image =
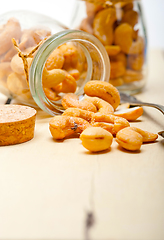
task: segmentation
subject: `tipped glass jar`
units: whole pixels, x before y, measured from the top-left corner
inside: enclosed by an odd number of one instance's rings
[[[107,1],[103,0],[83,0],[85,1],[76,0],[75,14],[74,14],[71,28],[80,29],[96,36],[105,47],[110,59],[110,77],[109,81],[121,91],[127,92],[131,94],[139,91],[146,85],[147,71],[147,40],[146,29],[143,16],[141,0],[111,0]]]
[[[82,98],[84,94],[83,89],[86,82],[92,80],[108,81],[110,74],[110,62],[106,51],[102,43],[93,35],[83,31],[69,29],[53,19],[43,15],[29,11],[13,11],[0,16],[0,23],[1,27],[0,36],[0,91],[9,97],[15,99],[21,103],[30,105],[35,107],[39,106],[43,110],[52,115],[60,114],[64,110],[61,104],[62,97],[67,93],[71,92]]]

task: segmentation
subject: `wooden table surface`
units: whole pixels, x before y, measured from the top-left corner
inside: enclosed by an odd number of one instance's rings
[[[0,147],[0,239],[34,239],[41,240],[45,239],[64,240],[164,240],[164,140],[160,135],[155,143],[144,144],[139,153],[129,153],[118,148],[118,144],[114,141],[110,151],[94,154],[89,153],[81,144],[80,139],[76,138],[72,138],[62,141],[54,142],[49,131],[49,121],[51,117],[41,111],[38,111],[35,132],[35,136],[31,141],[21,144],[12,146]],[[146,87],[142,93],[136,95],[141,100],[159,103],[164,105],[164,59],[163,52],[159,50],[151,50],[150,52],[148,65],[149,73]],[[155,109],[144,106],[144,113],[139,120],[131,124],[152,132],[157,132],[164,129],[164,117],[162,113]],[[4,103],[5,97],[1,95],[1,103]]]

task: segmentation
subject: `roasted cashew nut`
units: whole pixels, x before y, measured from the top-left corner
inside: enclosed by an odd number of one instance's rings
[[[81,118],[76,117],[62,116],[55,116],[50,120],[49,127],[51,133],[54,139],[63,139],[67,137],[68,137],[74,133],[80,133],[87,128],[91,126],[87,121]]]
[[[97,13],[94,19],[93,24],[93,32],[96,37],[105,45],[111,45],[113,42],[114,38],[113,25],[117,18],[116,17],[116,12],[114,8],[107,8]]]
[[[82,145],[87,149],[92,152],[96,152],[103,151],[109,149],[112,143],[113,139],[113,137],[111,133],[100,127],[90,127],[86,129],[80,134],[80,140],[82,141]]]
[[[144,41],[142,37],[138,37],[136,41],[133,41],[133,29],[131,25],[127,23],[122,23],[115,29],[114,36],[114,43],[119,46],[120,46],[121,50],[126,54],[138,54],[143,52],[144,48]]]
[[[66,116],[77,117],[81,118],[89,122],[90,123],[92,122],[94,115],[94,113],[90,111],[84,110],[79,108],[69,107],[71,108],[67,108],[62,115]]]
[[[120,96],[118,90],[111,84],[107,82],[97,81],[99,80],[94,80],[92,81],[87,82],[85,86],[84,87],[84,91],[86,95],[93,97],[97,97],[101,98],[111,104],[115,110],[119,106],[120,102]]]
[[[111,104],[110,104],[104,100],[98,97],[86,97],[86,100],[94,104],[97,109],[98,114],[99,113],[106,114],[112,114],[114,113],[114,109]]]
[[[127,23],[130,24],[134,29],[134,26],[138,23],[138,19],[139,17],[138,12],[131,9],[131,10],[126,11],[123,15],[122,22],[123,23]]]
[[[60,50],[62,49],[56,48],[49,56],[45,64],[45,66],[47,70],[51,70],[55,68],[56,69],[61,69],[63,67],[64,63],[64,55],[62,51]]]
[[[11,40],[12,38],[19,39],[20,39],[21,33],[21,27],[19,22],[14,18],[10,18],[5,25],[3,25],[2,31],[0,33],[0,55],[8,51],[12,46],[12,40]]]
[[[66,71],[65,71],[61,69],[53,69],[48,71],[45,67],[43,71],[42,78],[43,86],[45,87],[52,88],[56,86],[63,81],[66,77]]]
[[[69,74],[66,71],[66,75],[64,80],[56,86],[53,87],[53,91],[54,90],[59,93],[61,92],[64,93],[74,93],[76,91],[76,87],[77,87],[76,81],[73,76]]]
[[[135,131],[130,128],[125,128],[121,130],[116,134],[116,142],[122,147],[127,150],[134,151],[138,151],[140,149],[143,142],[143,138],[142,135]]]
[[[139,128],[133,127],[127,127],[119,131],[116,135],[116,140],[119,145],[124,148],[128,150],[135,151],[136,151],[140,149],[143,142],[152,142],[156,140],[158,136],[157,134],[151,133],[147,131],[145,131]]]
[[[72,93],[69,93],[65,95],[62,99],[62,106],[66,109],[72,107],[79,108],[85,110],[87,110],[93,112],[97,112],[97,109],[94,104],[88,101],[89,100],[85,100],[79,101],[79,100],[78,96]]]

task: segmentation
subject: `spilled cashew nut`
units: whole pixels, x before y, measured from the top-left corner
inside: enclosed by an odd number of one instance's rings
[[[87,128],[91,126],[87,121],[81,118],[76,117],[62,116],[56,116],[52,118],[49,123],[49,128],[52,135],[54,139],[63,139],[67,137],[68,137],[74,133],[80,133]]]
[[[143,136],[139,133],[130,128],[125,128],[121,130],[116,134],[116,142],[122,147],[127,150],[133,151],[137,151],[140,150],[141,146],[143,142]]]
[[[143,139],[143,141],[144,143],[149,142],[154,142],[158,137],[158,135],[150,132],[148,131],[146,131],[136,127],[130,127],[131,129],[137,132],[142,135]]]
[[[70,116],[74,117],[78,117],[84,119],[89,122],[92,126],[103,126],[103,128],[107,130],[113,134],[114,135],[119,131],[124,128],[130,126],[129,122],[124,118],[115,116],[112,114],[108,114],[106,115],[105,113],[103,114],[99,112],[95,113],[77,108],[69,108],[65,110],[65,111],[62,115]]]
[[[115,135],[114,122],[113,123],[105,122],[95,122],[95,118],[94,117],[95,115],[96,114],[90,111],[84,110],[77,108],[69,108],[67,109],[66,109],[64,113],[61,115],[67,116],[78,117],[83,119],[89,122],[92,126],[97,127],[101,127],[106,130],[112,133],[112,135]],[[103,117],[100,119],[103,120]]]
[[[92,123],[95,122],[103,122],[110,123],[114,124],[114,130],[115,134],[122,129],[126,127],[129,127],[130,125],[128,121],[124,118],[115,116],[112,114],[107,114],[109,115],[103,114],[94,114],[92,121]]]
[[[128,120],[129,121],[133,121],[140,117],[143,113],[143,108],[141,107],[131,107],[133,108],[128,108],[119,110],[114,112],[114,115],[117,116],[122,117]]]
[[[86,100],[92,103],[96,106],[97,110],[98,113],[107,114],[112,114],[114,113],[114,109],[111,104],[110,104],[104,100],[98,97],[87,97]]]
[[[87,149],[92,152],[97,152],[109,149],[111,145],[113,140],[113,136],[111,133],[100,127],[88,127],[90,128],[86,128],[80,135],[80,140],[82,141],[82,145]]]
[[[93,97],[97,97],[101,98],[111,104],[115,110],[119,106],[120,102],[120,96],[118,90],[111,84],[107,82],[97,81],[99,80],[94,80],[92,81],[87,82],[85,86],[84,87],[84,91],[86,95]]]
[[[131,151],[139,150],[141,147],[142,143],[153,142],[158,138],[158,135],[141,129],[136,127],[128,127],[119,131],[116,136],[116,140],[119,145],[128,150],[133,150]]]
[[[85,100],[79,101],[79,100],[78,96],[72,93],[69,93],[65,95],[62,99],[62,106],[66,109],[72,107],[79,108],[85,110],[87,110],[93,112],[97,112],[97,109],[94,104],[88,101],[89,100]]]
[[[62,115],[67,116],[78,117],[83,119],[89,122],[90,123],[91,123],[94,115],[94,113],[90,111],[84,110],[83,109],[70,107],[71,108],[67,108]]]
[[[122,117],[117,117],[114,121],[114,127],[115,133],[119,132],[120,130],[130,126],[129,122],[124,118]]]
[[[110,123],[102,122],[93,122],[90,124],[94,127],[100,127],[106,130],[112,134],[113,135],[115,135],[114,124]]]

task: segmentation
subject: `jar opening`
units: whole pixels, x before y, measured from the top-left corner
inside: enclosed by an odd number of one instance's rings
[[[105,49],[98,39],[91,35],[90,34],[75,30],[67,30],[51,36],[51,37],[44,42],[37,52],[33,60],[32,64],[30,68],[29,81],[31,93],[35,101],[40,108],[45,111],[52,115],[61,114],[64,110],[61,103],[62,98],[66,93],[71,92],[75,93],[82,101],[84,94],[83,88],[86,83],[91,80],[95,80],[108,81],[110,73],[110,65],[108,56]],[[55,52],[62,49],[64,53],[64,61],[62,69],[56,68],[55,70],[51,69],[51,58],[55,57]],[[56,95],[51,98],[49,94],[51,94],[50,90],[54,91]],[[77,74],[79,74],[78,79],[76,79]],[[72,70],[74,73],[70,74]],[[67,87],[63,86],[67,84]],[[62,78],[63,76],[67,79]],[[74,77],[75,83],[73,80]],[[48,68],[48,70],[44,70]]]

